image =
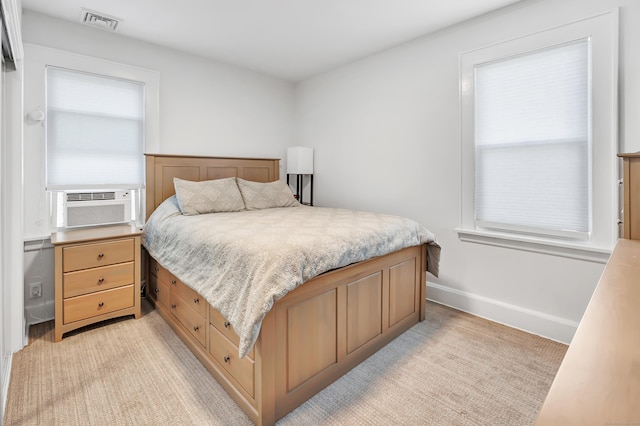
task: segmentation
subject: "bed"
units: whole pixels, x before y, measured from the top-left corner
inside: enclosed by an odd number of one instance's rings
[[[190,273],[197,269],[191,261],[206,249],[176,245],[167,250],[159,250],[158,235],[173,222],[160,222],[155,231],[147,230],[148,270],[146,278],[149,299],[163,318],[255,424],[273,424],[278,420],[412,326],[424,318],[427,269],[437,275],[439,247],[433,238],[421,238],[419,243],[348,265],[312,272],[293,271],[290,275],[302,277],[296,283],[266,296],[264,314],[240,315],[232,307],[245,305],[243,287],[229,289],[223,286],[212,292]],[[174,178],[195,182],[236,178],[240,181],[267,183],[279,181],[279,159],[261,159],[151,155],[146,156],[146,203],[147,219],[156,210],[151,222],[158,222],[158,217],[176,218],[204,230],[215,225],[196,221],[208,219],[204,215],[192,221],[176,213]],[[348,213],[311,207],[279,208],[294,221],[307,210],[322,215]],[[272,220],[276,211],[239,213],[251,221]],[[240,238],[235,236],[224,243],[232,255],[225,263],[244,256],[252,262],[254,257],[233,254],[232,241]],[[266,274],[260,269],[245,274],[260,277]],[[230,290],[231,301],[225,302],[220,294]],[[234,213],[216,213],[216,221]],[[215,258],[209,257],[206,263],[215,263]]]

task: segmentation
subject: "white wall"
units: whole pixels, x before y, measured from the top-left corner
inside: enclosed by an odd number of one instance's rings
[[[6,29],[12,44],[16,70],[10,71],[3,66],[0,88],[1,109],[0,132],[0,350],[0,420],[4,412],[11,367],[12,354],[22,348],[25,343],[22,280],[22,125],[22,85],[23,79],[21,29],[21,21],[20,17],[21,5],[20,0],[2,0],[3,13],[7,23]]]
[[[315,147],[315,204],[390,212],[414,218],[435,232],[443,248],[440,278],[429,276],[428,297],[464,310],[559,340],[569,342],[603,270],[603,264],[460,241],[454,229],[460,225],[461,199],[461,155],[458,63],[459,53],[595,15],[620,6],[620,121],[621,151],[640,150],[640,81],[636,78],[640,73],[640,26],[631,24],[640,22],[640,3],[635,0],[530,0],[380,53],[300,83],[296,91],[296,139],[301,145]]]
[[[378,54],[292,86],[281,80],[33,13],[25,12],[23,28],[24,41],[157,70],[161,73],[160,116],[160,153],[283,157],[287,146],[300,144],[315,147],[315,204],[328,205],[397,213],[416,219],[436,233],[443,248],[440,279],[429,277],[429,297],[484,316],[560,340],[569,341],[603,270],[602,264],[458,241],[454,228],[460,225],[460,109],[458,93],[458,59],[461,52],[621,7],[620,104],[621,151],[640,150],[640,90],[638,45],[640,26],[630,24],[640,22],[640,4],[634,0],[530,0]],[[40,280],[34,271],[50,261],[50,255],[28,250],[39,245],[48,232],[41,224],[36,194],[42,189],[41,141],[25,135],[25,210],[39,213],[25,218],[25,236],[36,240],[27,244],[25,280]],[[25,112],[36,107],[25,101]],[[43,294],[54,294],[45,286]]]
[[[160,73],[160,136],[155,153],[285,158],[287,146],[291,145],[294,113],[294,87],[292,83],[269,76],[99,30],[28,11],[23,14],[23,38],[25,42],[157,71]],[[53,251],[46,239],[50,233],[44,189],[44,129],[40,124],[27,123],[25,127],[24,146],[24,192],[25,196],[24,235],[24,291],[27,322],[32,323],[53,318]],[[25,114],[42,105],[41,84],[34,84],[34,79],[41,78],[41,73],[30,68],[30,57],[25,57]],[[43,282],[43,298],[28,299],[28,286],[34,282]]]
[[[117,35],[85,26],[56,19],[26,10],[23,17],[23,39],[25,43],[31,43],[153,70],[160,71],[160,153],[227,156],[284,157],[292,139],[294,85],[283,80]],[[42,209],[41,199],[34,197],[43,188],[43,159],[44,128],[35,135],[27,125],[25,137],[25,178],[26,210],[39,213]],[[25,216],[25,238],[39,238],[49,233],[40,214]],[[25,82],[25,113],[39,106],[29,90],[31,74],[28,69],[29,61],[27,56]]]

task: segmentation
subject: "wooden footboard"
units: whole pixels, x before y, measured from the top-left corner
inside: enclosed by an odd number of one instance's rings
[[[424,319],[426,283],[426,246],[417,246],[326,273],[307,282],[278,301],[263,321],[260,335],[253,351],[243,359],[238,358],[238,337],[228,322],[201,297],[151,258],[150,263],[149,298],[161,315],[252,420],[255,424],[273,424],[416,323]]]

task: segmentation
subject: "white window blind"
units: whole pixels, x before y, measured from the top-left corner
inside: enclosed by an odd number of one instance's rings
[[[123,188],[131,189],[144,187],[143,159],[144,139],[144,83],[135,82],[47,66],[46,75],[46,108],[47,112],[46,133],[47,152],[46,157],[46,185],[48,190],[75,189]]]
[[[573,238],[588,239],[591,228],[591,196],[589,43],[587,39],[477,66],[475,70],[474,130],[475,150],[475,219],[477,227]]]

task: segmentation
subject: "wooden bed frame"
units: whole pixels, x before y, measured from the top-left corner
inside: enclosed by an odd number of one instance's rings
[[[147,278],[149,299],[159,313],[255,424],[273,424],[418,322],[425,319],[427,248],[423,244],[325,273],[297,288],[278,301],[264,319],[259,337],[251,353],[243,359],[238,359],[237,336],[227,321],[202,298],[151,258]],[[173,177],[196,181],[235,176],[249,180],[267,182],[279,179],[279,160],[156,155],[146,154],[146,217],[164,200],[174,194]]]

